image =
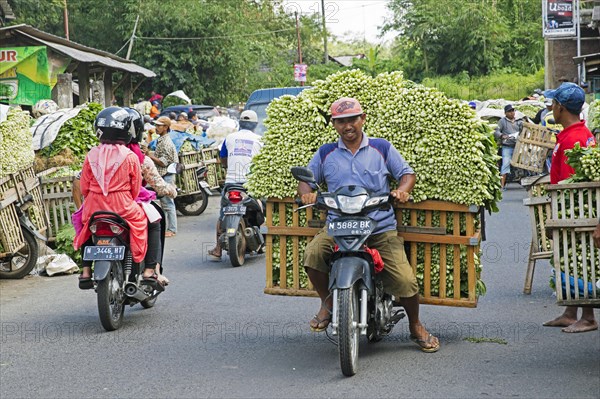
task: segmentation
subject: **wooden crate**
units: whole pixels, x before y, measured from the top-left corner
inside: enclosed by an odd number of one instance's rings
[[[61,168],[52,168],[37,174],[40,180],[42,196],[49,221],[49,226],[47,234],[47,238],[51,242],[55,241],[57,233],[61,227],[67,224],[71,224],[71,216],[76,210],[72,192],[73,188],[73,182],[75,178],[75,171],[72,175],[59,177],[48,177]]]
[[[199,192],[201,189],[196,174],[196,169],[203,165],[202,156],[201,151],[194,151],[190,152],[179,153],[179,157],[180,163],[184,165],[184,171],[179,175],[177,175],[176,184],[182,191],[182,195]]]
[[[546,225],[552,232],[552,239],[554,244],[553,255],[557,301],[559,305],[574,306],[587,306],[600,307],[600,289],[595,285],[600,278],[600,249],[594,247],[592,233],[598,223],[598,212],[600,208],[600,182],[568,184],[550,185],[546,188],[551,195],[551,218],[547,220]],[[564,268],[565,278],[560,274]]]
[[[47,231],[48,225],[47,213],[43,201],[41,193],[39,180],[34,171],[32,166],[9,175],[0,180],[0,209],[13,203],[18,202],[23,202],[26,195],[30,194],[33,199],[33,203],[29,208],[27,212],[31,220],[37,228],[39,232],[43,234]]]
[[[552,132],[544,126],[537,125],[525,122],[522,131],[519,135],[515,147],[511,161],[511,165],[515,167],[531,171],[537,173],[543,173],[546,160],[555,145],[552,141]]]
[[[546,234],[546,220],[551,216],[551,202],[550,195],[546,190],[550,182],[550,176],[546,175],[541,177],[537,176],[523,179],[520,183],[528,190],[528,198],[523,199],[523,204],[528,207],[529,212],[532,237],[530,248],[523,292],[526,294],[531,294],[532,284],[533,277],[537,260],[544,259],[551,259],[553,255],[552,242],[551,238]]]
[[[207,181],[211,189],[215,189],[221,187],[225,179],[225,172],[223,167],[222,167],[219,155],[219,148],[206,148],[201,150],[202,160],[207,167]]]
[[[7,205],[0,208],[0,257],[14,253],[24,246],[25,242],[20,225],[14,202]]]
[[[476,307],[477,303],[476,285],[479,272],[478,264],[481,235],[477,225],[478,207],[471,207],[438,201],[427,201],[416,204],[404,204],[401,209],[396,209],[399,235],[404,238],[410,262],[418,277],[421,272],[417,267],[419,252],[423,253],[422,289],[421,303],[439,305],[469,307]],[[324,220],[325,215],[321,213],[315,214],[311,208],[306,209],[305,215],[292,211],[298,207],[290,198],[281,200],[271,199],[267,200],[266,219],[266,284],[265,293],[274,295],[317,296],[309,283],[303,286],[303,252],[305,243],[309,242],[320,229],[318,222]],[[438,263],[434,263],[432,253],[440,252],[439,265],[439,277],[433,276],[432,271],[437,270]],[[461,222],[465,224],[465,228],[461,230]],[[450,234],[448,226],[452,226]]]

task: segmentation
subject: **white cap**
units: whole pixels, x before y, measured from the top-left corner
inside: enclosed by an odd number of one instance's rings
[[[246,110],[241,113],[240,118],[241,121],[258,122],[258,118],[256,112],[251,110]]]
[[[550,98],[546,98],[544,102],[545,105],[547,106],[551,106],[552,104],[552,99]]]

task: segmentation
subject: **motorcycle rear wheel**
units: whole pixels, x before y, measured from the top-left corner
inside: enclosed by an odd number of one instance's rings
[[[352,376],[356,374],[358,366],[359,332],[358,323],[359,325],[359,291],[355,285],[349,288],[338,290],[338,346],[342,373],[346,376]]]
[[[124,310],[124,294],[121,289],[124,278],[121,270],[114,262],[109,273],[109,274],[104,280],[98,281],[97,291],[98,309],[100,320],[103,327],[108,331],[113,331],[119,329],[122,325]]]
[[[22,231],[25,242],[25,246],[19,250],[13,256],[9,257],[4,260],[0,259],[0,278],[5,279],[20,279],[31,273],[37,262],[39,249],[36,237],[28,230],[22,227]]]
[[[176,197],[175,201],[176,207],[179,212],[181,212],[185,216],[198,216],[204,212],[208,204],[208,196],[203,190],[198,193],[192,195],[191,201],[182,198],[178,200]]]
[[[243,265],[245,261],[246,243],[244,232],[244,226],[243,222],[240,222],[236,231],[236,235],[228,238],[228,254],[230,258],[231,263],[233,267],[238,267]]]

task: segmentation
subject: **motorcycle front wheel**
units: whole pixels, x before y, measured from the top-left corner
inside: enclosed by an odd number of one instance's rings
[[[23,228],[22,231],[25,242],[25,245],[14,254],[0,260],[0,278],[7,279],[20,279],[31,273],[37,262],[39,249],[38,247],[38,243],[34,235],[27,229]]]
[[[208,195],[204,191],[200,191],[200,192],[191,196],[191,198],[175,198],[176,209],[180,212],[185,216],[198,216],[204,212],[208,204]]]
[[[359,335],[359,291],[355,285],[349,288],[338,290],[338,346],[342,373],[346,376],[352,376],[356,374],[358,363]]]
[[[103,327],[108,331],[113,331],[119,329],[122,324],[124,311],[124,294],[122,291],[124,277],[121,268],[114,262],[108,275],[104,280],[98,281],[97,292],[98,308],[100,320]]]
[[[235,236],[228,238],[228,254],[230,258],[231,263],[233,267],[238,267],[243,265],[245,261],[246,243],[244,232],[244,226],[242,222],[240,222],[236,231]]]

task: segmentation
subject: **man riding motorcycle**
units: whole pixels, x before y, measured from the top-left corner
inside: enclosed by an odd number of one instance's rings
[[[375,193],[390,192],[388,180],[388,175],[399,182],[398,188],[390,193],[398,202],[406,202],[416,180],[414,172],[394,147],[386,140],[369,138],[362,130],[366,117],[359,102],[353,98],[341,98],[331,105],[332,124],[340,137],[337,143],[331,143],[321,146],[308,165],[312,171],[318,184],[326,183],[328,191],[332,192],[343,186],[357,185]],[[439,348],[439,340],[428,332],[419,320],[419,298],[416,278],[405,254],[402,240],[397,236],[395,215],[393,209],[372,211],[369,216],[378,223],[375,232],[367,241],[368,246],[378,250],[385,264],[382,274],[384,289],[395,296],[406,311],[409,320],[410,338],[425,352],[436,352]],[[310,322],[311,330],[315,332],[325,331],[331,320],[332,299],[329,293],[329,262],[334,250],[333,240],[323,228],[306,247],[304,266],[309,278],[321,299],[320,309]],[[298,191],[304,204],[315,204],[317,195],[307,183],[299,182]]]
[[[222,191],[222,197],[220,214],[216,226],[216,246],[207,252],[211,260],[219,261],[222,256],[222,250],[218,240],[221,233],[221,223],[223,219],[223,196],[227,191],[228,185],[246,183],[247,177],[253,157],[259,153],[263,145],[260,136],[254,133],[258,123],[258,117],[255,111],[249,110],[245,110],[240,116],[239,124],[240,130],[227,136],[221,147],[220,155],[221,163],[227,170],[225,185]]]

